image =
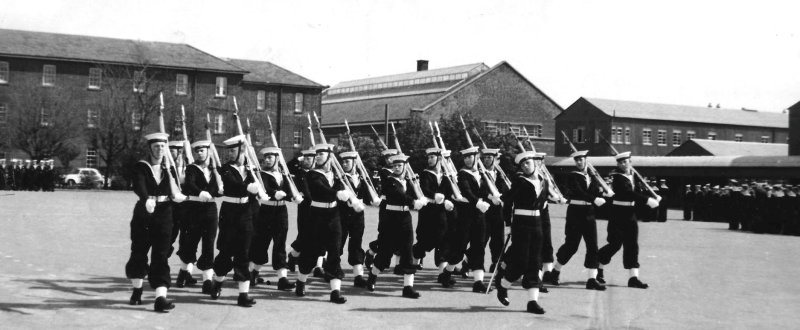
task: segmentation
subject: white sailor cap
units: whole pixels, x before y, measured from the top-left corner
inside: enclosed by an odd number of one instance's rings
[[[472,147],[471,147],[461,150],[460,153],[465,156],[475,154],[479,153],[478,152],[478,147],[474,146]]]
[[[202,148],[209,148],[211,144],[211,141],[209,140],[200,140],[191,144],[191,148],[193,149]]]
[[[184,142],[182,141],[169,141],[168,144],[169,148],[174,149],[179,149],[183,147],[184,146]]]
[[[631,158],[631,152],[625,152],[621,153],[618,153],[615,157],[616,161],[622,161],[622,160]]]
[[[534,158],[537,159],[544,159],[546,155],[546,153],[542,153],[538,152],[536,153]]]
[[[578,150],[580,151],[573,152],[570,156],[571,158],[586,157],[587,157],[588,151],[589,150]]]
[[[244,143],[246,139],[245,135],[239,135],[232,137],[224,141],[223,142],[224,145],[229,148],[237,147]]]
[[[444,150],[440,152],[443,157],[450,157],[451,155],[451,151],[449,150]]]
[[[389,159],[389,163],[393,164],[398,163],[406,163],[409,157],[409,156],[402,154],[396,154],[398,155],[391,156]]]
[[[440,155],[441,153],[441,149],[433,147],[434,148],[427,148],[425,152],[427,156],[428,155]]]
[[[519,164],[528,159],[535,159],[536,157],[536,152],[530,151],[526,151],[516,155],[515,160],[515,164]]]
[[[489,156],[497,156],[499,153],[499,149],[495,149],[485,148],[481,150],[482,155]]]
[[[321,143],[316,145],[312,148],[315,150],[315,153],[322,152],[332,152],[333,150],[334,145],[325,143]]]
[[[149,143],[161,142],[165,142],[165,144],[168,140],[169,135],[165,133],[152,133],[144,136],[145,140]]]
[[[383,150],[381,153],[382,156],[388,156],[397,155],[398,153],[399,152],[395,149],[385,149],[387,150]]]
[[[316,154],[316,152],[313,148],[311,149],[302,150],[301,153],[302,156],[315,156]]]
[[[280,148],[274,147],[264,147],[266,148],[262,148],[259,152],[260,154],[265,156],[268,155],[279,155],[281,150]]]
[[[342,160],[347,159],[355,159],[358,155],[358,153],[354,151],[347,151],[339,154],[339,156]]]

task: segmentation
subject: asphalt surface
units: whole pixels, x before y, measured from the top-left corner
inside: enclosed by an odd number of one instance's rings
[[[765,235],[729,231],[726,224],[677,221],[680,212],[673,210],[667,223],[640,223],[640,249],[641,279],[651,285],[647,290],[626,288],[628,273],[622,266],[620,252],[606,268],[607,292],[584,290],[583,243],[573,260],[562,270],[562,285],[541,296],[540,303],[548,312],[542,316],[525,313],[526,293],[517,285],[510,291],[511,305],[503,308],[493,295],[471,293],[471,279],[461,279],[454,289],[444,289],[435,284],[436,270],[429,259],[416,277],[416,287],[423,297],[417,300],[401,298],[402,276],[381,275],[375,293],[352,287],[352,274],[344,256],[343,266],[347,274],[342,287],[348,302],[342,306],[328,302],[329,287],[323,280],[311,279],[307,297],[299,298],[292,293],[276,291],[274,273],[268,265],[266,275],[274,284],[250,290],[258,304],[251,308],[236,307],[237,286],[228,280],[220,300],[212,300],[195,288],[172,288],[168,294],[178,307],[166,314],[152,312],[153,291],[145,283],[144,306],[127,306],[131,287],[123,272],[130,248],[129,227],[135,196],[132,192],[58,191],[53,193],[1,191],[0,196],[0,324],[1,328],[205,328],[460,328],[465,329],[488,328],[608,329],[624,328],[637,329],[793,329],[800,328],[800,281],[796,280],[800,270],[800,237]],[[562,244],[565,207],[555,206],[551,212],[555,248]],[[377,209],[368,208],[365,243],[376,237]],[[606,239],[606,221],[598,221],[598,236],[602,245]],[[295,237],[294,206],[290,206],[290,240]],[[170,260],[174,280],[180,262],[175,255]]]

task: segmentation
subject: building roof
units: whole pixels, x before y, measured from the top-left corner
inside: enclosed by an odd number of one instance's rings
[[[246,73],[246,70],[230,64],[223,60],[186,44],[131,40],[89,36],[27,31],[4,29],[0,29],[0,55],[49,59],[69,61],[90,62],[130,65],[144,65],[162,67],[194,69],[199,69],[209,71]]]
[[[390,97],[365,99],[349,102],[342,102],[326,104],[323,101],[323,112],[322,125],[334,125],[343,124],[345,119],[351,124],[382,122],[385,118],[385,109],[388,109],[388,121],[395,121],[409,119],[411,109],[423,106],[438,99],[445,92],[441,91],[424,94],[415,93],[408,95],[401,95]]]
[[[676,156],[672,157],[658,156],[639,156],[633,155],[633,165],[637,168],[645,168],[649,167],[656,168],[664,167],[687,168],[730,168],[734,167],[745,168],[800,168],[800,156]],[[616,167],[616,159],[612,156],[604,156],[596,157],[589,155],[588,160],[593,166],[607,168]],[[553,157],[544,159],[547,166],[572,168],[576,165],[571,157]]]
[[[324,88],[324,86],[299,75],[272,63],[271,62],[239,59],[225,59],[230,63],[250,72],[244,76],[243,81],[251,83],[273,84],[317,88]]]
[[[726,109],[678,105],[602,99],[581,97],[607,115],[614,117],[653,120],[702,123],[744,126],[768,127],[777,128],[788,128],[788,115],[783,113],[763,112],[752,110]]]
[[[741,142],[717,140],[697,139],[692,139],[685,142],[665,156],[784,156],[788,155],[788,144],[772,143]]]

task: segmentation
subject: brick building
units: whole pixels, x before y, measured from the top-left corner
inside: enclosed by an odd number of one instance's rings
[[[608,140],[619,151],[632,151],[634,155],[649,156],[663,156],[690,139],[724,140],[741,142],[786,143],[788,138],[788,116],[783,113],[760,112],[753,110],[726,109],[588,98],[581,97],[555,118],[556,131],[564,131],[580,150],[590,150],[590,155],[610,155],[610,148],[602,141],[601,136]],[[572,152],[560,132],[556,137],[555,156],[567,156]]]
[[[519,133],[524,126],[532,136],[538,150],[551,153],[555,134],[555,118],[563,109],[508,63],[503,61],[492,67],[480,63],[428,70],[428,61],[418,61],[416,72],[341,82],[322,93],[322,125],[332,136],[344,132],[344,120],[347,119],[353,131],[372,135],[370,124],[382,133],[385,121],[401,124],[415,113],[422,115],[424,120],[437,120],[444,114],[455,112],[468,113],[481,120],[487,129],[504,134],[510,131]]]
[[[788,108],[789,114],[789,131],[790,129],[789,138],[789,155],[796,156],[800,156],[800,102],[799,102]]]

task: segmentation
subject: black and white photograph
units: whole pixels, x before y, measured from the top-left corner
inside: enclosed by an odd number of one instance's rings
[[[786,0],[743,1],[369,0],[228,1],[186,0],[4,0],[0,4],[0,262],[0,326],[5,329],[235,329],[791,329],[800,327],[800,44],[800,3]]]

